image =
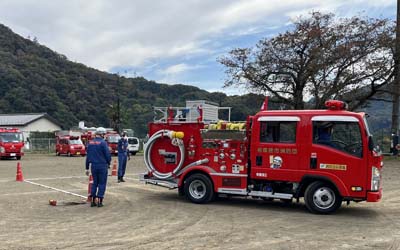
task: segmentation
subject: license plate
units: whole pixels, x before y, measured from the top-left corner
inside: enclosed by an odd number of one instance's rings
[[[10,156],[16,156],[16,154],[14,153],[10,153]]]

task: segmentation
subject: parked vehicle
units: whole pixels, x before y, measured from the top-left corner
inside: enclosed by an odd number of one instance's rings
[[[106,135],[105,136],[105,140],[107,143],[109,147],[110,153],[116,155],[118,155],[118,141],[121,137],[120,136],[117,132],[113,131],[107,131]]]
[[[261,199],[278,199],[286,201],[303,198],[306,206],[311,213],[327,214],[336,211],[344,201],[348,202],[377,202],[382,198],[381,172],[383,165],[382,156],[374,144],[365,113],[346,112],[344,103],[339,101],[326,101],[327,110],[262,110],[255,115],[248,117],[246,123],[221,123],[214,126],[203,123],[202,110],[197,120],[180,122],[174,118],[168,107],[166,119],[149,123],[149,139],[144,148],[144,158],[148,171],[141,175],[141,180],[149,183],[178,189],[180,194],[184,195],[193,203],[208,203],[218,194],[245,196]]]
[[[16,128],[12,128],[0,127],[0,159],[7,158],[15,158],[19,161],[24,154],[23,148],[24,146],[24,139],[23,134],[20,130]]]
[[[136,137],[128,137],[128,149],[131,155],[136,155],[136,154],[139,150],[139,143],[140,143],[138,138]]]
[[[66,135],[64,136],[57,136],[56,139],[56,154],[57,156],[64,155],[72,156],[77,155],[85,156],[86,154],[86,148],[79,136],[74,136]]]

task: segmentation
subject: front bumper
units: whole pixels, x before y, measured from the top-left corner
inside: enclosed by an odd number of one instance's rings
[[[84,150],[70,150],[70,153],[73,155],[86,155],[86,151]]]
[[[0,157],[16,157],[23,156],[24,154],[23,152],[19,152],[11,153],[7,152],[5,153],[0,153]]]
[[[382,196],[382,189],[382,188],[378,190],[380,191],[374,192],[370,192],[372,191],[367,192],[367,202],[377,202],[381,200]]]

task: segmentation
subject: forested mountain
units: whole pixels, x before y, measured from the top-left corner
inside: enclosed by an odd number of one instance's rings
[[[232,120],[245,120],[247,114],[253,114],[258,111],[264,98],[260,95],[251,94],[242,96],[227,96],[222,93],[210,93],[193,86],[160,84],[153,81],[148,81],[142,77],[132,78],[121,77],[91,68],[79,63],[71,62],[64,56],[53,51],[37,42],[26,39],[14,33],[7,27],[0,24],[0,113],[25,113],[46,112],[60,122],[65,130],[77,125],[79,121],[85,121],[86,126],[98,126],[111,127],[117,100],[120,100],[122,127],[134,129],[136,135],[141,137],[146,134],[147,122],[153,119],[152,106],[166,106],[171,105],[184,106],[186,100],[207,100],[216,102],[223,106],[232,106]]]

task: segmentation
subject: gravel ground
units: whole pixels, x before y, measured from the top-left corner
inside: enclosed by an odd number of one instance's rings
[[[400,159],[386,159],[383,173],[384,189],[382,201],[377,203],[351,203],[349,207],[344,204],[339,211],[331,215],[316,215],[308,213],[303,202],[287,204],[278,201],[272,202],[239,198],[225,198],[206,205],[196,205],[177,195],[177,191],[140,183],[137,174],[145,170],[142,156],[135,156],[128,162],[126,183],[116,183],[116,177],[109,177],[104,208],[92,208],[87,204],[81,204],[81,198],[48,189],[25,182],[15,182],[17,160],[0,160],[0,249],[242,249],[400,249],[400,199],[399,195]],[[33,182],[87,196],[88,179],[84,174],[84,157],[58,157],[51,155],[26,155],[21,161],[24,178]],[[49,199],[57,200],[58,206],[49,206]]]

